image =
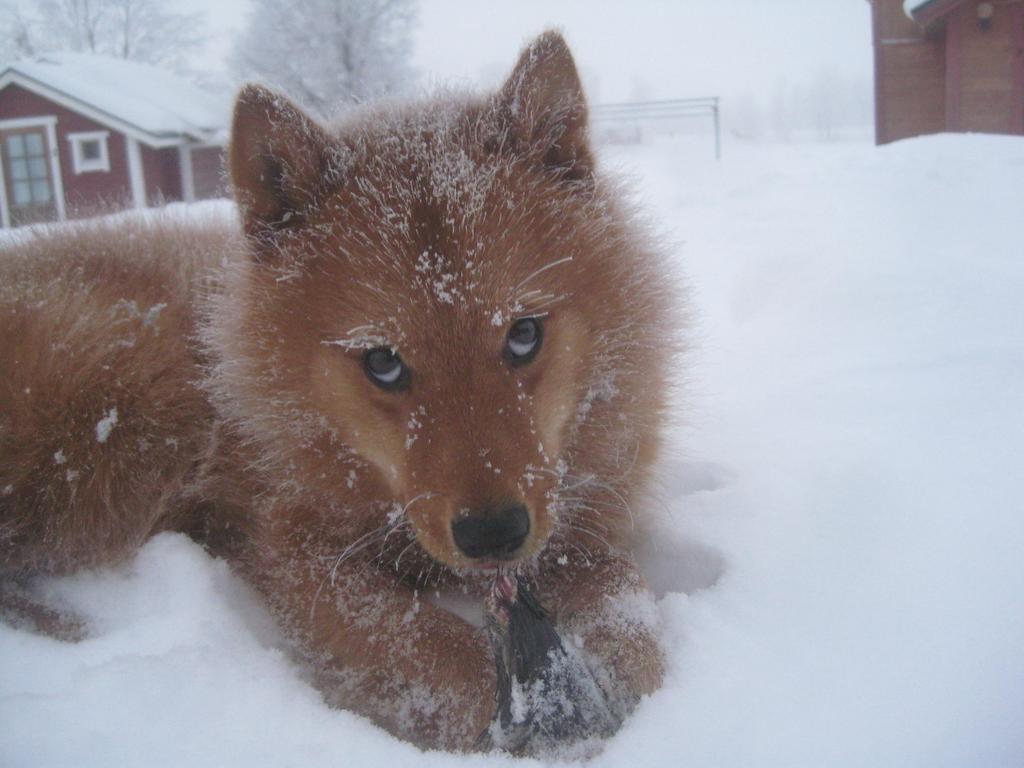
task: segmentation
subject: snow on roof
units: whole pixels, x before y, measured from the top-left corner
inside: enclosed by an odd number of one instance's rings
[[[904,0],[903,7],[906,15],[912,18],[913,14],[916,10],[932,1],[933,0]]]
[[[186,136],[205,141],[218,141],[228,125],[230,110],[229,100],[217,97],[181,77],[151,65],[106,56],[61,52],[13,62],[3,72],[4,77],[13,72],[109,116],[157,139],[170,139]]]

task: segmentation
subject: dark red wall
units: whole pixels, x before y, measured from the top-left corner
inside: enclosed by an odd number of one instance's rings
[[[193,148],[192,153],[193,176],[196,200],[218,197],[228,197],[228,193],[224,163],[224,150],[220,147]]]
[[[946,126],[945,47],[943,38],[928,34],[904,13],[902,0],[872,0],[875,71],[875,95],[876,143],[882,144],[904,138],[944,131]]]
[[[920,15],[928,29],[907,17],[901,0],[871,0],[873,9],[876,99],[876,141],[881,144],[902,138],[943,131],[961,131],[1024,134],[1024,0],[1014,0],[995,3],[992,21],[982,28],[977,15],[978,3],[948,1],[924,7]]]
[[[118,132],[20,87],[12,84],[0,90],[0,119],[33,118],[47,116],[57,116],[57,145],[68,216],[72,218],[89,215],[113,207],[122,207],[131,201],[130,185],[124,136]],[[73,168],[70,143],[66,137],[70,133],[109,130],[108,147],[111,168],[109,172],[92,172],[75,175]]]
[[[950,13],[946,20],[947,34],[947,78],[948,130],[991,133],[1024,133],[1024,124],[1021,120],[1024,98],[1019,91],[1019,79],[1024,73],[1024,4],[995,5],[993,18],[984,30],[979,25],[974,4],[967,4]]]
[[[142,144],[141,151],[144,171],[147,203],[151,206],[182,199],[181,179],[179,161],[179,151],[177,147],[154,149]]]

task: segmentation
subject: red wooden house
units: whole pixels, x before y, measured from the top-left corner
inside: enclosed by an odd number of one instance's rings
[[[972,132],[1024,134],[1024,0],[871,0],[875,58],[876,142],[881,144],[907,137],[940,132]]]
[[[222,157],[228,119],[228,105],[181,78],[148,65],[101,56],[61,53],[12,63],[0,72],[0,221],[3,227],[86,216],[120,207],[144,207],[174,200],[195,200],[222,194]]]

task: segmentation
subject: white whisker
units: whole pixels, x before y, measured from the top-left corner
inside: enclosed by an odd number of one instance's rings
[[[573,257],[569,256],[551,262],[533,272],[517,284],[516,289],[522,288],[526,284],[542,273],[556,266],[573,261]]]

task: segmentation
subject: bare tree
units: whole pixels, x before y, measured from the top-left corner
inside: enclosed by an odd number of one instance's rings
[[[0,56],[5,60],[10,60],[26,56],[33,56],[37,53],[34,45],[33,20],[25,14],[19,3],[9,0],[0,5]]]
[[[158,0],[107,0],[112,18],[111,28],[113,35],[114,55],[127,59],[169,65],[179,69],[187,69],[189,55],[201,47],[205,40],[201,32],[204,22],[201,14],[188,14],[169,10],[168,6],[172,4]]]
[[[37,36],[47,35],[48,39],[40,40],[37,46],[94,53],[101,53],[103,22],[107,15],[107,3],[103,0],[40,0],[37,4],[38,23],[36,32]]]
[[[299,4],[288,0],[254,0],[249,24],[237,40],[233,56],[233,67],[239,79],[261,79],[281,88],[309,109],[326,116],[354,103],[407,89],[412,77],[410,62],[412,46],[411,34],[415,19],[415,0],[307,0]]]
[[[202,15],[173,11],[174,3],[161,0],[38,0],[28,6],[9,0],[0,11],[5,19],[0,29],[0,46],[8,57],[31,55],[60,50],[103,54],[125,59],[168,66],[181,70],[187,69],[188,57],[205,42],[201,32],[203,21]]]

